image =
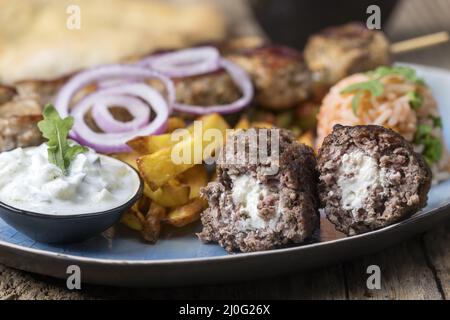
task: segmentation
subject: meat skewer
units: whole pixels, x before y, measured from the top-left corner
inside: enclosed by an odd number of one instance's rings
[[[388,65],[392,60],[392,55],[404,53],[444,43],[450,40],[448,32],[441,32],[425,36],[407,40],[392,44],[381,31],[367,29],[363,24],[357,23],[349,23],[341,26],[331,27],[325,29],[310,37],[305,48],[305,59],[308,66],[315,76],[315,80],[327,87],[332,86],[345,77],[355,73],[368,71],[382,65]]]

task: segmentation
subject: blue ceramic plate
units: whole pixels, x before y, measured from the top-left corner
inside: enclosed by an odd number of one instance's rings
[[[138,235],[118,225],[112,237],[99,236],[85,242],[73,245],[56,246],[37,243],[18,232],[0,219],[0,262],[6,265],[29,271],[61,278],[67,277],[66,270],[69,265],[77,265],[82,269],[82,282],[126,286],[173,286],[234,281],[274,275],[332,263],[360,255],[374,252],[425,230],[450,217],[450,179],[432,188],[429,195],[428,206],[407,220],[380,230],[349,238],[343,237],[334,231],[333,227],[323,219],[320,234],[315,235],[320,241],[306,245],[276,250],[246,254],[229,255],[218,245],[203,245],[193,234],[201,228],[199,224],[183,230],[172,229],[166,230],[161,239],[156,245],[149,245],[143,242]],[[428,83],[439,103],[444,124],[446,141],[450,141],[450,95],[447,90],[450,86],[450,72],[444,70],[413,65]]]

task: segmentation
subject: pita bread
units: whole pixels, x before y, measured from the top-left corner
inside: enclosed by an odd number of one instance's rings
[[[198,43],[223,40],[226,31],[225,20],[214,7],[203,5],[175,5],[158,1],[144,0],[26,0],[18,1],[0,0],[0,74],[0,83],[9,84],[28,79],[49,80],[63,76],[84,68],[101,64],[118,62],[133,56],[141,56],[158,49],[183,47]],[[80,29],[67,29],[67,19],[71,16],[67,12],[68,5],[77,5],[80,9]]]

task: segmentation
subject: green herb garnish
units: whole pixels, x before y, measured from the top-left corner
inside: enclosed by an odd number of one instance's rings
[[[377,97],[382,95],[384,91],[384,87],[380,80],[387,76],[397,75],[403,77],[407,81],[416,83],[423,84],[423,81],[417,77],[415,70],[407,67],[387,67],[383,66],[378,68],[375,70],[367,73],[371,79],[369,81],[353,84],[341,91],[341,94],[355,93],[352,102],[352,108],[353,112],[357,117],[357,113],[360,103],[360,101],[364,94],[368,93],[374,97]]]
[[[402,77],[406,80],[410,82],[421,84],[423,83],[423,80],[417,77],[416,71],[414,69],[407,67],[391,67],[381,66],[383,67],[379,67],[374,71],[368,73],[373,77],[379,79],[384,78],[382,77],[397,75]]]
[[[407,94],[408,100],[409,98],[410,105],[413,110],[417,110],[422,106],[423,102],[423,98],[420,94],[415,91],[412,91]]]
[[[48,152],[48,158],[49,162],[59,167],[66,174],[71,162],[77,154],[88,151],[88,149],[82,146],[69,144],[67,137],[73,125],[74,119],[70,116],[63,119],[60,117],[54,106],[49,104],[44,108],[43,115],[44,119],[37,124],[39,129],[47,140]]]
[[[419,124],[416,131],[414,139],[414,143],[420,145],[424,145],[424,150],[422,153],[426,160],[430,165],[436,162],[441,159],[442,155],[442,143],[440,139],[432,135],[432,127],[428,125],[423,124]]]
[[[438,128],[442,128],[443,127],[442,123],[442,119],[441,117],[437,117],[433,116],[430,115],[429,117],[433,122],[433,126]]]
[[[383,93],[384,89],[383,85],[377,80],[370,80],[370,81],[352,84],[340,92],[343,93],[356,93],[352,101],[352,108],[353,112],[357,117],[357,112],[361,99],[366,92],[369,92],[371,95],[376,97],[381,95]]]

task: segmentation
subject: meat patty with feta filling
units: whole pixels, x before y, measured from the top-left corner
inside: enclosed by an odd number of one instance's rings
[[[248,252],[273,249],[282,246],[301,243],[311,236],[319,223],[317,194],[316,190],[317,182],[316,162],[313,150],[305,145],[296,142],[289,131],[278,129],[252,129],[245,131],[239,130],[230,137],[222,151],[222,157],[217,166],[217,179],[202,190],[202,195],[208,200],[209,206],[202,214],[203,231],[197,235],[204,242],[217,242],[229,252]],[[267,157],[259,157],[256,162],[252,158],[265,143],[269,151]],[[250,134],[258,135],[258,149],[253,149]],[[265,135],[267,139],[261,138]]]
[[[340,231],[348,235],[360,234],[387,226],[410,216],[425,206],[427,201],[427,196],[431,183],[431,172],[426,162],[422,156],[414,151],[413,146],[399,134],[389,129],[380,126],[370,125],[352,127],[336,125],[330,135],[326,137],[319,151],[318,159],[319,181],[319,195],[321,203],[327,217],[336,227]]]

